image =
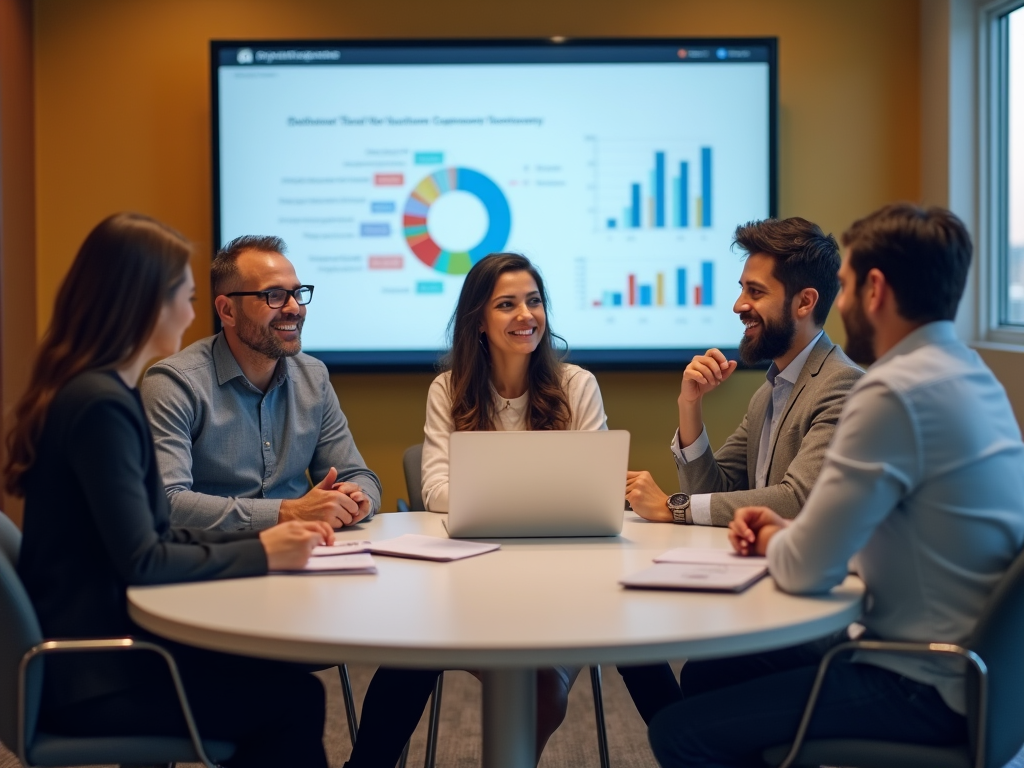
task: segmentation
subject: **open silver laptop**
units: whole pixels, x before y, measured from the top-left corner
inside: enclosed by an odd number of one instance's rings
[[[621,532],[624,515],[624,498],[630,434],[625,430],[597,431],[458,432],[450,434],[448,532],[451,537],[528,537],[615,536]]]

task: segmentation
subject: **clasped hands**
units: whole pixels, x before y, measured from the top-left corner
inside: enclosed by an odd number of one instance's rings
[[[333,466],[322,481],[300,498],[282,501],[279,514],[279,523],[296,520],[321,521],[336,529],[355,524],[367,517],[371,510],[371,501],[357,484],[349,482],[337,482],[338,471]]]

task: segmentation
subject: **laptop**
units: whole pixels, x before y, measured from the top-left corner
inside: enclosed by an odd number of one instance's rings
[[[628,430],[594,431],[457,432],[450,434],[448,534],[454,538],[553,537],[614,536],[620,534],[623,525],[625,488],[630,436]]]

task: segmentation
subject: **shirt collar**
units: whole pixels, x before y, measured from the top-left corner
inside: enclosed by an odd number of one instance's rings
[[[941,345],[957,341],[958,339],[953,321],[942,320],[924,324],[907,335],[873,364],[872,368],[896,357],[907,354],[926,345]]]
[[[248,380],[238,363],[231,350],[222,331],[215,336],[212,344],[213,360],[219,386],[221,386],[236,378],[241,378],[249,387],[256,388]],[[273,379],[268,391],[281,383],[287,375],[287,358],[282,358],[278,362]]]
[[[766,374],[767,381],[774,387],[777,378],[781,378],[791,384],[795,384],[804,366],[814,347],[822,336],[824,330],[820,330],[805,347],[784,369],[780,371],[773,360]]]

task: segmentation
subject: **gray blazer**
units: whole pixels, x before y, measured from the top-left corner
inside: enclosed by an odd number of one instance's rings
[[[681,489],[691,495],[711,493],[711,518],[714,526],[727,526],[737,508],[750,505],[769,506],[783,517],[792,519],[799,513],[817,478],[847,395],[864,372],[823,333],[812,350],[796,382],[772,440],[766,487],[755,490],[755,479],[761,433],[771,398],[772,386],[766,381],[754,394],[741,424],[717,452],[705,451],[698,459],[686,463],[676,460]]]

